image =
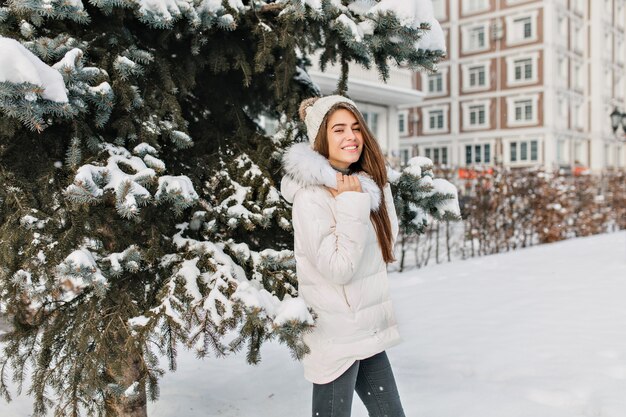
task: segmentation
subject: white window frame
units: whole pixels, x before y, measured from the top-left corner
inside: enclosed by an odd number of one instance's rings
[[[483,62],[475,62],[464,64],[463,63],[461,67],[463,79],[463,91],[468,92],[478,91],[482,91],[490,89],[491,85],[490,68],[491,70],[491,60]],[[470,86],[470,70],[476,67],[483,67],[485,74],[485,85]]]
[[[506,57],[507,73],[507,86],[515,86],[533,84],[538,82],[538,73],[539,67],[538,63],[539,57],[539,52],[535,52],[530,54],[514,55]],[[530,58],[532,65],[532,77],[529,79],[515,80],[515,62],[521,60],[525,60]]]
[[[585,105],[584,99],[577,99],[571,101],[571,120],[573,120],[573,127],[576,129],[584,129],[585,125],[584,113]]]
[[[562,129],[567,129],[570,108],[568,95],[563,94],[559,94],[557,97],[557,115],[558,113],[557,122],[557,126]]]
[[[450,165],[450,155],[451,157],[450,148],[448,145],[437,146],[431,145],[429,146],[425,146],[422,148],[423,152],[423,156],[424,156],[432,160],[434,164],[437,164],[446,166]],[[439,161],[435,161],[434,154],[435,149],[439,152]],[[445,150],[446,156],[446,160],[445,164],[442,160],[443,156],[443,150]]]
[[[519,126],[529,126],[538,124],[538,108],[539,94],[534,94],[532,95],[523,95],[517,96],[507,97],[507,122],[508,126],[514,127]],[[531,120],[525,120],[517,121],[515,118],[516,113],[515,110],[515,103],[522,101],[531,101],[532,105],[532,116]]]
[[[572,44],[572,49],[580,53],[584,52],[584,45],[585,41],[584,34],[584,26],[582,21],[576,21],[572,20],[570,25]]]
[[[462,156],[460,160],[463,166],[472,166],[476,164],[490,166],[494,164],[495,154],[494,152],[495,148],[495,143],[491,141],[485,142],[464,142],[460,143],[461,148],[460,153]],[[467,156],[466,147],[471,145],[471,163],[467,164]],[[485,145],[489,145],[489,162],[485,162]],[[476,162],[476,146],[480,146],[480,162]]]
[[[423,134],[447,133],[449,129],[448,128],[448,113],[449,109],[448,106],[442,105],[437,105],[439,106],[422,107],[423,115]],[[430,128],[430,117],[431,113],[436,111],[443,111],[443,126],[441,129],[437,128]]]
[[[562,54],[558,54],[556,60],[557,58],[557,65],[556,67],[558,72],[557,75],[557,85],[563,88],[567,89],[569,85],[569,59],[566,55]]]
[[[585,165],[584,161],[586,160],[585,144],[584,141],[578,141],[574,142],[573,151],[574,160],[573,163],[577,163],[581,165]]]
[[[466,25],[461,27],[461,31],[463,35],[462,44],[462,52],[467,53],[482,52],[490,49],[490,30],[488,21],[482,23]],[[470,32],[481,27],[484,31],[485,37],[485,45],[482,47],[474,47],[470,44],[471,38]]]
[[[536,42],[538,38],[538,32],[537,28],[538,24],[538,10],[536,9],[528,13],[506,16],[506,45],[515,45]],[[531,28],[531,35],[528,39],[523,37],[523,26],[521,29],[521,33],[515,22],[521,19],[526,19],[530,18]]]
[[[476,13],[488,10],[492,7],[489,0],[461,0],[462,10],[462,14],[464,15]],[[482,3],[477,5],[471,2]]]
[[[569,142],[564,138],[557,138],[557,146],[556,153],[557,163],[560,165],[566,165],[570,163],[570,157],[569,145],[568,147]]]
[[[463,117],[463,130],[482,130],[491,126],[490,114],[491,106],[491,100],[488,99],[484,100],[476,100],[464,102],[462,103]],[[485,120],[483,124],[470,125],[470,108],[475,106],[484,106],[485,112]]]
[[[449,67],[440,67],[437,73],[441,74],[442,80],[442,86],[443,90],[440,92],[429,92],[429,79],[432,74],[424,73],[421,74],[422,78],[422,84],[423,88],[422,89],[429,97],[444,96],[448,94],[448,86],[447,84]]]
[[[508,164],[514,166],[519,165],[538,164],[543,161],[542,148],[542,141],[540,137],[519,137],[515,138],[511,138],[506,141],[505,158]],[[534,160],[531,159],[532,151],[532,142],[537,142],[537,158]],[[511,158],[511,151],[513,142],[516,144],[516,159],[514,162]],[[526,159],[522,160],[521,157],[522,156],[521,151],[522,143],[525,143],[527,150]]]
[[[571,72],[572,75],[571,80],[571,88],[580,91],[584,91],[584,62],[581,60],[570,60]]]
[[[556,42],[562,46],[567,46],[567,41],[569,37],[569,17],[564,13],[559,13],[557,21],[557,31]]]
[[[618,0],[617,2],[616,9],[616,18],[615,20],[619,28],[622,29],[624,28],[624,21],[626,17],[626,15],[624,12],[626,8],[626,6],[623,2]]]
[[[407,110],[403,110],[398,112],[398,130],[399,136],[407,136],[409,133],[409,111]],[[403,124],[402,122],[403,129],[400,128],[401,115],[403,118]]]

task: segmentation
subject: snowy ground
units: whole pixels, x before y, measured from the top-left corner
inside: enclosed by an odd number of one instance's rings
[[[405,342],[388,352],[396,374],[407,417],[622,417],[626,414],[626,233],[622,232],[540,246],[510,253],[434,266],[401,274],[392,274],[392,293]],[[310,385],[303,380],[299,363],[293,362],[284,346],[266,345],[262,363],[256,367],[247,366],[243,356],[199,362],[189,353],[181,352],[178,371],[164,376],[160,401],[149,405],[150,417],[182,416],[187,417],[285,417],[310,415]],[[29,416],[29,399],[22,396],[9,405],[0,401],[0,416]],[[353,417],[365,417],[367,413],[355,395]]]

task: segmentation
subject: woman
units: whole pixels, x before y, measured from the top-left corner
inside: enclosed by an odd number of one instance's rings
[[[286,151],[283,161],[285,172],[281,185],[282,195],[293,204],[294,249],[300,294],[318,315],[314,330],[303,337],[311,351],[303,359],[305,378],[313,383],[313,417],[350,417],[353,391],[359,395],[372,417],[404,417],[395,381],[385,350],[398,343],[400,339],[389,296],[386,265],[393,261],[393,247],[398,231],[398,224],[382,152],[353,101],[341,96],[328,96],[302,101],[299,114],[306,124],[309,143],[295,144]]]

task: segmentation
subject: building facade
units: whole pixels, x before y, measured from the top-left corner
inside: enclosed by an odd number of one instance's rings
[[[399,152],[401,163],[416,155],[428,156],[437,164],[466,167],[502,165],[512,167],[538,166],[576,170],[589,168],[593,171],[626,167],[626,143],[620,134],[613,134],[609,116],[615,107],[626,111],[626,0],[433,0],[435,13],[445,32],[448,54],[435,74],[415,73],[414,88],[425,93],[424,99],[417,107],[405,106],[398,112]]]

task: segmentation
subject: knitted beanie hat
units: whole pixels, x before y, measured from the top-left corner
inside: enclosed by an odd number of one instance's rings
[[[340,95],[331,95],[326,97],[316,98],[316,97],[303,100],[300,105],[299,113],[301,119],[305,122],[307,129],[307,133],[311,147],[313,146],[321,124],[328,111],[336,104],[341,102],[349,104],[356,109],[356,105],[352,100]]]

